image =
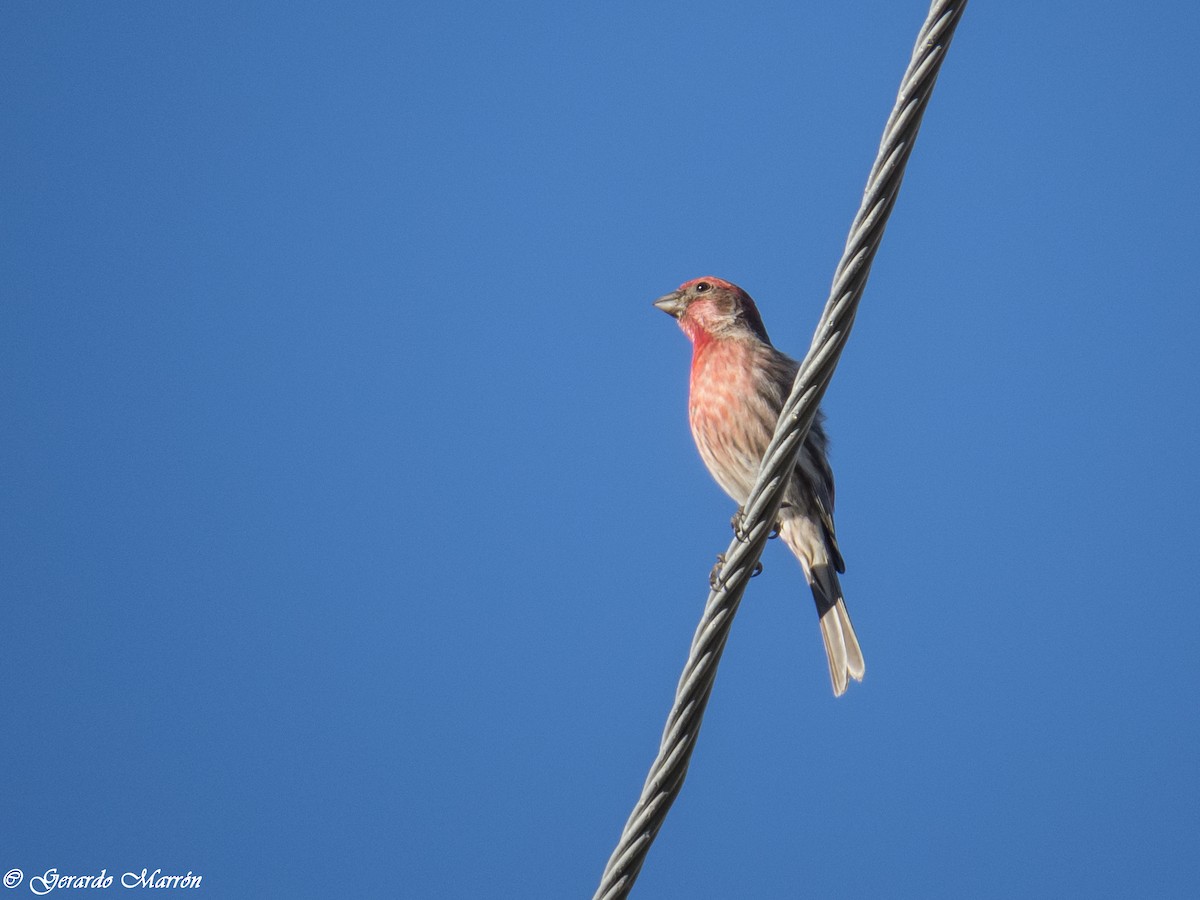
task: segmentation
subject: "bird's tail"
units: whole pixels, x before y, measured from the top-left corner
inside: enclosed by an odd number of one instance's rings
[[[839,696],[845,692],[849,677],[861,682],[865,673],[865,663],[859,643],[847,611],[837,573],[828,563],[815,564],[807,573],[819,616],[819,623],[827,655],[834,695]]]
[[[843,568],[840,555],[830,533],[811,518],[803,516],[788,516],[780,519],[779,536],[801,563],[813,593],[828,661],[834,694],[838,697],[844,693],[851,678],[861,682],[865,672],[864,658],[846,608],[838,574]]]

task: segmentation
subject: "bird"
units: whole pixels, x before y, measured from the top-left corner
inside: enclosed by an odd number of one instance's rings
[[[691,430],[702,460],[717,483],[741,508],[748,499],[783,406],[799,368],[799,363],[773,346],[754,300],[739,286],[711,275],[684,282],[677,290],[658,299],[653,305],[674,318],[693,346],[688,404]],[[861,682],[866,671],[863,654],[847,610],[838,575],[846,571],[834,528],[834,481],[827,455],[828,443],[822,411],[818,410],[785,490],[774,530],[799,562],[814,597],[835,697],[845,693],[850,678]]]

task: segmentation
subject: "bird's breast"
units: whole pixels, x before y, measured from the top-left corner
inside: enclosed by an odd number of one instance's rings
[[[745,502],[752,487],[761,458],[769,442],[778,412],[769,408],[770,402],[760,382],[763,373],[751,354],[716,345],[698,348],[693,360],[690,390],[689,415],[692,432],[702,459],[719,485],[739,504]]]

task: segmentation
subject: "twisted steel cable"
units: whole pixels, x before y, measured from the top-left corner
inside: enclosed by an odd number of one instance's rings
[[[917,40],[871,171],[811,347],[802,363],[759,470],[758,478],[735,524],[735,538],[728,547],[692,643],[656,757],[639,798],[603,874],[593,900],[617,900],[628,895],[672,803],[681,789],[732,621],[775,522],[786,484],[848,337],[884,229],[897,197],[904,171],[942,63],[968,0],[934,0]]]

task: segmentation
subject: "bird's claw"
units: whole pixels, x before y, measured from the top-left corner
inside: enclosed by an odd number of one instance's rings
[[[731,527],[738,541],[743,543],[748,540],[748,535],[744,529],[745,519],[745,510],[740,506],[731,519]]]
[[[713,591],[723,588],[725,584],[722,571],[726,560],[724,553],[718,554],[716,562],[711,570],[709,579],[710,587]],[[759,560],[755,565],[751,573],[750,577],[755,577],[763,571],[763,564]]]
[[[717,560],[710,573],[709,581],[711,590],[716,590],[724,584],[721,578],[721,573],[725,560],[725,554],[722,553],[717,555]]]
[[[780,523],[776,522],[772,527],[771,531],[768,535],[768,540],[776,539],[780,533]]]

